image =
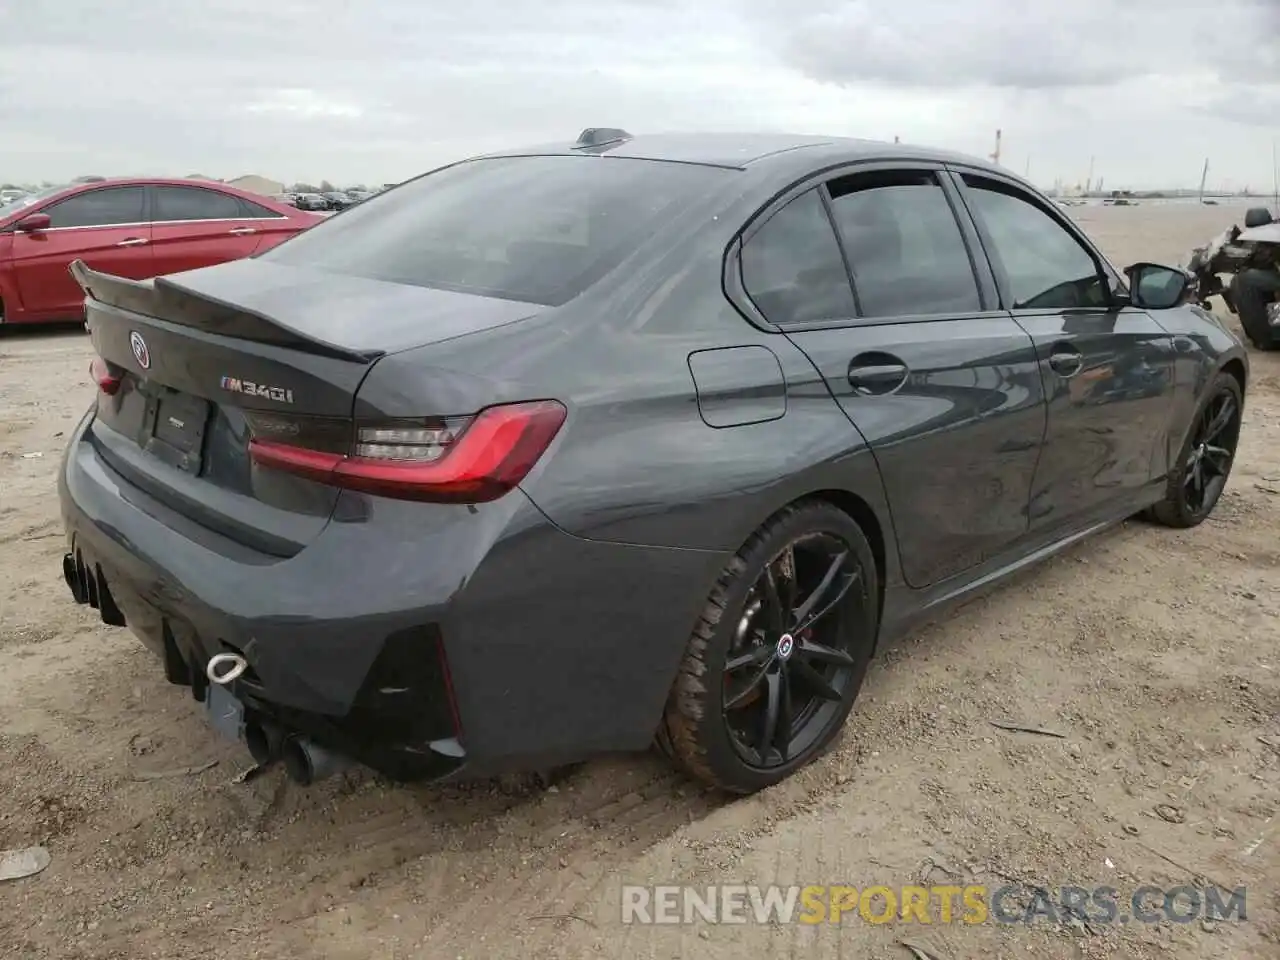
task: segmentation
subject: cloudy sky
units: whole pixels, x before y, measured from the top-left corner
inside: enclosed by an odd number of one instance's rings
[[[1108,187],[1195,186],[1207,154],[1212,187],[1272,187],[1272,141],[1280,132],[1280,0],[850,0],[491,0],[457,4],[425,0],[0,0],[0,180],[59,180],[86,173],[236,176],[250,171],[283,180],[395,181],[468,154],[532,142],[573,138],[585,126],[622,126],[634,132],[681,130],[776,130],[902,140],[990,154],[997,126],[1004,130],[1003,163],[1043,184],[1083,181],[1093,159]]]

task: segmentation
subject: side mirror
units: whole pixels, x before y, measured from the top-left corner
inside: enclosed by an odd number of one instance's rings
[[[1274,222],[1272,215],[1267,208],[1258,207],[1248,209],[1245,215],[1244,222],[1246,228],[1252,228],[1260,226],[1264,226]]]
[[[27,233],[39,232],[48,229],[51,223],[51,219],[48,214],[40,213],[34,213],[18,221],[15,226],[16,231]]]
[[[1163,310],[1178,306],[1191,294],[1195,278],[1184,270],[1151,263],[1139,263],[1126,268],[1125,272],[1129,279],[1131,301],[1134,306],[1143,309]]]

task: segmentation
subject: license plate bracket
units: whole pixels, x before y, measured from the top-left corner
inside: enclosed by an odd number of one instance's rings
[[[144,448],[151,454],[176,468],[197,475],[201,470],[204,439],[211,408],[208,400],[176,391],[166,390],[151,397],[147,419],[150,429]]]
[[[205,705],[208,722],[225,738],[233,742],[238,742],[242,736],[244,724],[244,705],[224,687],[214,684],[209,684],[205,692]]]

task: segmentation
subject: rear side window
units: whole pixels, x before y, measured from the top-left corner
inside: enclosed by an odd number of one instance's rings
[[[143,223],[144,187],[134,187],[116,187],[92,190],[69,198],[42,211],[50,216],[52,228],[108,226]]]
[[[1105,308],[1110,302],[1109,286],[1093,257],[1068,230],[1051,215],[1003,184],[966,174],[963,178],[968,189],[967,200],[987,231],[994,249],[990,251],[1002,266],[1012,299],[1011,309]]]
[[[856,315],[852,290],[837,240],[818,190],[813,189],[797,197],[775,213],[743,246],[741,254],[742,285],[763,315],[772,323],[783,325],[849,318]]]
[[[170,186],[155,186],[154,191],[154,207],[152,221],[159,222],[239,219],[243,216],[238,198],[230,195],[207,189]]]
[[[275,211],[243,198],[239,198],[239,202],[243,211],[241,215],[250,218],[262,219],[269,218],[282,218],[284,215]]]
[[[295,237],[262,256],[266,260],[369,278],[556,306],[574,298],[614,268],[670,219],[736,173],[716,167],[600,156],[543,156],[481,159],[465,162],[426,176],[357,205]]]
[[[852,270],[862,317],[882,317],[973,313],[981,309],[981,300],[966,244],[945,193],[933,173],[913,171],[889,171],[856,175],[831,182],[832,213]]]

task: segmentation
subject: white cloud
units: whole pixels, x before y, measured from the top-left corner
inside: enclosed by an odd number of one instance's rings
[[[363,6],[343,0],[61,0],[7,5],[0,34],[0,179],[62,179],[84,173],[184,173],[194,170],[232,177],[249,169],[283,179],[393,181],[467,154],[572,137],[586,125],[622,126],[634,131],[755,129],[902,139],[979,154],[990,152],[995,128],[1004,129],[1006,163],[1044,182],[1085,177],[1092,157],[1111,186],[1193,185],[1207,152],[1220,185],[1269,184],[1280,87],[1280,45],[1248,40],[1280,34],[1280,5],[1271,0],[1039,0],[1019,6],[1003,0],[808,0],[492,0],[484,4],[451,5],[391,0]]]
[[[333,100],[313,90],[293,88],[272,91],[262,99],[249,103],[245,108],[247,112],[257,114],[281,114],[306,118],[361,118],[365,112],[358,104]]]

